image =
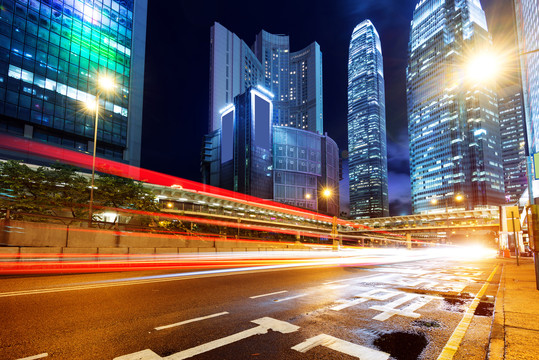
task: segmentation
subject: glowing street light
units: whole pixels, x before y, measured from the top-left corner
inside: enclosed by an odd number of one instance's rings
[[[325,188],[322,193],[324,197],[328,198],[332,195],[332,191],[328,188]]]
[[[91,225],[93,218],[93,203],[94,191],[95,169],[96,154],[97,132],[98,127],[99,107],[99,99],[100,95],[104,92],[106,93],[112,91],[116,85],[114,79],[110,77],[103,75],[99,75],[97,81],[97,90],[96,94],[95,101],[88,101],[86,104],[87,109],[91,110],[95,112],[94,133],[92,163],[91,187],[90,190],[89,215],[89,220]]]

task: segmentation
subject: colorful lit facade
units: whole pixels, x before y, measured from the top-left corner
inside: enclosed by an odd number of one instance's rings
[[[0,131],[9,133],[85,152],[93,152],[94,124],[94,114],[84,109],[86,102],[95,101],[98,74],[105,74],[115,80],[116,87],[113,94],[100,94],[100,119],[97,138],[96,155],[140,166],[143,86],[146,26],[147,0],[98,0],[91,2],[76,0],[54,0],[46,1],[26,0],[2,1],[0,9]]]
[[[488,30],[485,15],[478,0],[420,0],[414,11],[409,44],[409,61],[407,69],[407,93],[412,205],[414,214],[457,208],[476,209],[494,207],[505,203],[501,142],[495,84],[476,81],[467,76],[466,65],[472,58],[491,48],[491,39]]]
[[[348,66],[348,143],[349,165],[350,207],[350,217],[355,218],[389,217],[387,159],[384,78],[380,38],[373,24],[369,20],[365,20],[354,28],[350,42]]]

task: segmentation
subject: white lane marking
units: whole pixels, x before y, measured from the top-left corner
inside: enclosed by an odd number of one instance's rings
[[[323,346],[348,355],[356,357],[362,360],[386,360],[389,358],[390,354],[372,349],[336,338],[332,336],[324,334],[319,335],[311,338],[291,348],[294,350],[304,353],[317,346]]]
[[[328,288],[334,290],[344,288],[350,287],[350,284],[341,284],[339,285],[329,285]]]
[[[255,268],[243,268],[229,269],[205,271],[159,275],[149,277],[133,278],[113,280],[106,280],[103,282],[98,282],[94,284],[80,285],[43,289],[26,290],[0,293],[0,297],[7,297],[50,293],[68,291],[72,291],[93,289],[113,287],[165,282],[204,278],[236,275],[257,272],[270,272],[283,270],[285,266],[267,266]],[[311,267],[307,265],[304,265],[305,270]]]
[[[396,315],[414,318],[419,318],[421,315],[417,313],[414,313],[414,311],[420,308],[428,303],[434,299],[440,299],[439,297],[427,296],[420,295],[414,294],[409,294],[388,304],[381,306],[377,305],[369,307],[371,309],[383,312],[372,318],[380,321],[384,321]],[[419,300],[401,309],[397,309],[397,307],[411,300],[418,298],[419,296]]]
[[[44,353],[40,354],[28,357],[17,359],[18,360],[31,360],[38,359],[46,357],[48,357],[48,353]]]
[[[365,302],[371,300],[377,300],[381,301],[386,300],[397,295],[402,292],[397,291],[382,289],[374,289],[364,293],[355,296],[361,298],[356,300],[346,301],[340,305],[334,306],[331,310],[339,311],[346,308]]]
[[[365,275],[367,276],[349,278],[345,279],[337,280],[326,282],[323,283],[323,285],[327,285],[341,282],[350,281],[355,280],[355,281],[369,278],[379,276],[379,274],[372,274],[370,275]]]
[[[220,312],[222,313],[217,313],[210,315],[202,317],[192,319],[168,325],[157,327],[156,326],[155,330],[161,330],[179,326],[186,324],[203,320],[229,314],[228,312]]]
[[[274,300],[274,302],[281,302],[294,299],[302,297],[308,295],[306,294],[301,294],[299,295],[293,296],[285,298],[279,299]]]
[[[163,359],[169,360],[180,360],[185,359],[213,350],[255,335],[266,334],[270,330],[276,331],[285,334],[297,331],[299,327],[286,322],[267,317],[251,321],[260,326],[247,330],[219,339],[173,354]],[[130,354],[115,358],[114,360],[131,360],[140,359],[147,360],[162,359],[150,350],[145,350],[137,353]]]
[[[283,293],[286,293],[287,291],[288,290],[284,290],[282,291],[275,292],[259,295],[258,295],[250,297],[250,299],[254,299],[267,296],[275,295]]]
[[[146,349],[141,351],[134,353],[114,358],[114,360],[159,360],[164,359],[152,351],[148,349]]]

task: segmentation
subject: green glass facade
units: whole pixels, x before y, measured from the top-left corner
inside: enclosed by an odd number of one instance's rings
[[[85,103],[96,99],[98,73],[114,78],[117,86],[112,94],[100,94],[100,107],[96,155],[112,159],[128,161],[141,156],[130,156],[126,152],[139,149],[129,149],[130,97],[133,48],[134,0],[113,1],[109,0],[82,1],[78,0],[3,0],[0,9],[0,131],[7,132],[83,151],[91,151],[94,131],[94,114],[85,109]],[[141,115],[133,117],[140,123]]]

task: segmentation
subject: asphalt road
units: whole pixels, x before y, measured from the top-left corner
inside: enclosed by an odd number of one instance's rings
[[[495,298],[500,271],[494,259],[460,261],[446,258],[433,259],[374,266],[316,267],[215,274],[192,274],[188,276],[176,276],[174,271],[14,277],[0,278],[0,359],[162,359],[400,359],[437,359],[448,343],[455,340],[452,335],[479,292],[478,314],[473,316],[455,355],[454,359],[484,359],[492,320],[491,308]]]

